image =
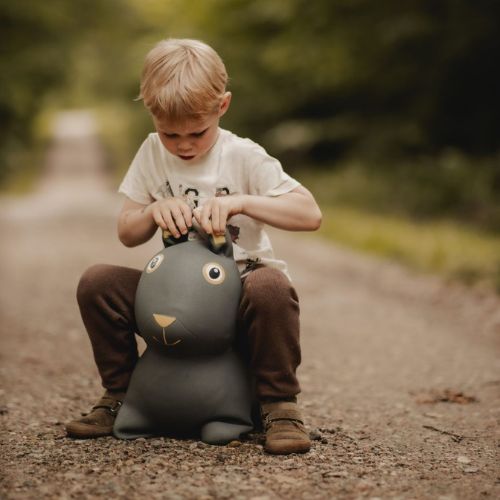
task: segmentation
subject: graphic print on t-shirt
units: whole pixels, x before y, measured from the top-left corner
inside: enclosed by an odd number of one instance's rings
[[[227,224],[227,228],[229,231],[231,238],[232,242],[235,243],[238,241],[240,232],[240,227],[229,224]]]
[[[229,188],[225,187],[217,187],[216,190],[215,196],[218,197],[225,196],[230,194]]]
[[[171,186],[169,181],[167,180],[166,182],[160,185],[156,191],[156,193],[160,195],[163,198],[174,197],[174,194]]]
[[[185,201],[190,207],[193,211],[193,209],[198,207],[199,201],[199,192],[198,190],[194,188],[188,187],[188,188],[184,190],[183,197]],[[182,188],[182,184],[178,187]]]

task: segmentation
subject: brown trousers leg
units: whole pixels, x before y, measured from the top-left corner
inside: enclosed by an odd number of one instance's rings
[[[262,267],[255,270],[244,279],[242,298],[240,303],[238,329],[239,333],[239,343],[255,377],[257,398],[261,399],[270,398],[289,398],[299,393],[300,389],[296,376],[296,371],[301,359],[299,340],[299,308],[297,295],[287,278],[278,270]],[[118,391],[126,389],[138,357],[136,340],[134,334],[137,330],[134,314],[134,298],[141,272],[135,269],[108,265],[96,265],[87,270],[81,279],[76,293],[83,321],[91,341],[94,357],[105,389]]]
[[[266,267],[259,267],[243,279],[243,291],[239,311],[239,322],[238,329],[240,344],[247,356],[256,384],[256,393],[259,400],[271,398],[284,399],[295,396],[301,391],[296,375],[296,370],[301,361],[301,353],[299,339],[299,304],[296,292],[287,277],[279,270]]]
[[[77,291],[77,298],[82,318],[92,345],[95,361],[101,377],[104,388],[114,391],[125,390],[128,386],[131,375],[138,358],[137,345],[134,333],[137,329],[135,321],[134,310],[135,293],[141,273],[139,270],[123,267],[108,265],[94,265],[85,272],[80,280]]]

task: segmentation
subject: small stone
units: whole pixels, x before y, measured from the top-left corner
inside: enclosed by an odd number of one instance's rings
[[[438,419],[442,417],[442,415],[438,413],[431,412],[427,412],[423,414],[424,416],[429,418]]]
[[[468,457],[464,456],[458,456],[457,458],[457,462],[463,464],[469,464],[471,461]]]
[[[234,448],[239,447],[243,444],[241,442],[237,440],[234,440],[230,442],[226,445],[230,448]]]
[[[321,440],[322,438],[322,436],[319,430],[317,429],[313,429],[309,432],[309,436],[311,440]]]
[[[475,473],[479,472],[479,469],[476,467],[465,467],[463,470],[464,473]]]
[[[347,477],[348,473],[345,471],[327,471],[322,474],[323,478],[328,478],[332,477],[337,478],[342,478]]]
[[[295,483],[296,481],[297,480],[293,477],[283,474],[275,474],[273,477],[274,480],[280,483]]]

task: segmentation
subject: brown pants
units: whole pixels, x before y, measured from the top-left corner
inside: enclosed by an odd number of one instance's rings
[[[284,274],[278,270],[260,266],[243,279],[243,288],[238,317],[238,337],[237,342],[249,364],[256,381],[256,394],[259,399],[275,398],[282,399],[293,397],[301,391],[296,376],[296,370],[301,360],[299,340],[299,306],[297,294]],[[109,390],[123,390],[127,388],[133,370],[138,358],[137,345],[135,335],[137,331],[134,314],[134,299],[141,272],[135,269],[108,265],[95,265],[87,270],[81,279],[76,293],[83,321],[91,341],[95,359],[104,387]]]

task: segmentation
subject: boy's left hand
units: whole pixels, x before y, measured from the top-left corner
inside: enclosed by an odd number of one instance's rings
[[[193,216],[201,226],[208,234],[221,235],[225,235],[227,220],[232,216],[243,212],[243,195],[228,195],[226,196],[214,197],[208,200],[204,205],[193,210]]]

